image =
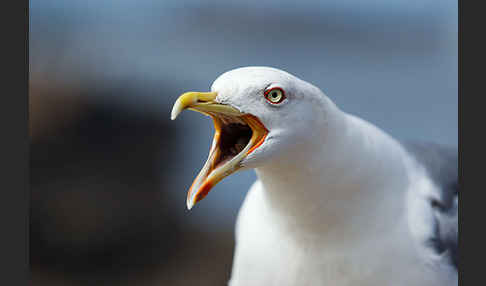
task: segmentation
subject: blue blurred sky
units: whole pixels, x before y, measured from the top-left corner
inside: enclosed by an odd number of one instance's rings
[[[207,90],[217,76],[227,70],[242,66],[263,65],[281,68],[318,86],[345,111],[355,114],[375,124],[401,140],[408,139],[426,140],[457,146],[458,133],[457,114],[457,69],[458,53],[457,1],[448,0],[306,1],[226,1],[84,0],[67,1],[30,0],[30,60],[32,76],[47,71],[54,79],[72,82],[95,82],[101,85],[125,84],[137,90],[136,94],[113,97],[114,102],[128,104],[145,112],[156,113],[161,119],[168,120],[172,104],[181,92],[192,90]],[[211,121],[194,113],[186,112],[172,123],[185,131],[181,136],[180,162],[160,162],[173,165],[173,198],[182,218],[189,223],[203,223],[203,227],[212,226],[216,230],[223,226],[232,226],[237,212],[247,190],[256,177],[253,172],[238,173],[224,180],[190,213],[185,212],[185,193],[206,158],[212,135]]]

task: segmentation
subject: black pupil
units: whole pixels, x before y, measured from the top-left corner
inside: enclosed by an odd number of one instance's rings
[[[278,96],[277,92],[273,92],[272,95],[273,98],[277,98]]]

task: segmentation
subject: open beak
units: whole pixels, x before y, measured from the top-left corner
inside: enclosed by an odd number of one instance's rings
[[[187,195],[187,208],[190,209],[198,202],[204,198],[215,185],[225,177],[237,171],[242,167],[241,162],[246,157],[263,143],[268,133],[268,131],[258,118],[253,115],[244,113],[229,105],[219,103],[215,101],[217,94],[216,92],[188,92],[181,95],[174,104],[171,115],[173,121],[184,109],[188,109],[202,113],[213,118],[215,132],[208,158],[206,162],[190,188]]]

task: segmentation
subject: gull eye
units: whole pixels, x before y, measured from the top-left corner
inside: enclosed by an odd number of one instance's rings
[[[284,91],[280,88],[271,88],[273,89],[266,90],[264,94],[267,101],[271,103],[272,104],[278,104],[282,102],[286,97]]]

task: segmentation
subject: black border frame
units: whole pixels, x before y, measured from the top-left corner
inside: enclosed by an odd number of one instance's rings
[[[3,94],[1,104],[2,110],[0,124],[2,132],[0,154],[3,170],[0,174],[2,197],[0,211],[0,225],[2,230],[0,248],[2,266],[0,272],[0,285],[28,285],[30,280],[29,261],[29,245],[28,241],[29,227],[29,149],[28,114],[29,42],[29,1],[10,1],[8,7],[5,3],[2,15],[2,30],[3,40],[1,45],[3,60],[2,92]],[[15,9],[10,9],[12,5]]]

